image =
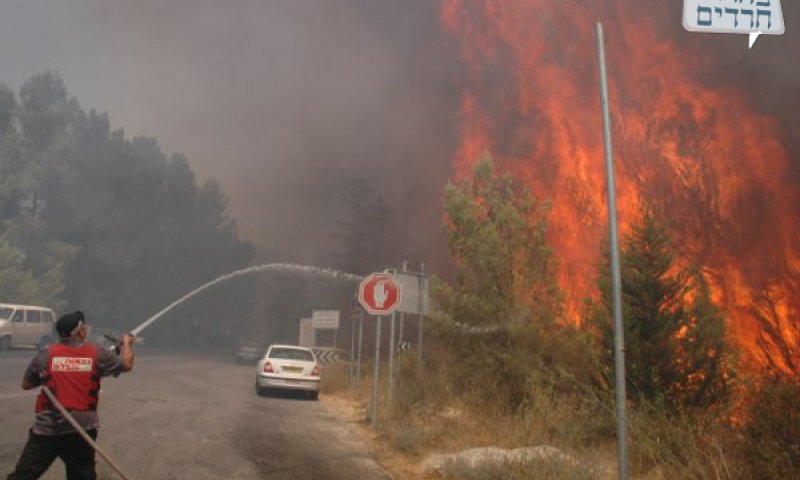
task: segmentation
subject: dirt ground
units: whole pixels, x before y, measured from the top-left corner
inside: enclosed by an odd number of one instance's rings
[[[340,394],[330,394],[320,396],[321,403],[356,436],[362,441],[376,461],[392,475],[397,480],[416,480],[437,478],[430,475],[426,476],[423,472],[422,465],[424,458],[413,458],[402,454],[391,448],[379,434],[370,428],[368,419],[367,406],[362,402],[357,401]]]

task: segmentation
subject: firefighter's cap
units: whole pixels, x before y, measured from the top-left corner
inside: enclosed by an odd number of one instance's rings
[[[69,337],[76,334],[79,328],[84,322],[84,314],[80,311],[75,311],[77,312],[65,314],[58,318],[55,327],[60,337]]]

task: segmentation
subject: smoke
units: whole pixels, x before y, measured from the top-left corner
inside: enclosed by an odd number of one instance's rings
[[[27,78],[48,69],[58,70],[83,106],[109,112],[113,125],[125,127],[127,134],[158,137],[166,151],[185,152],[200,178],[219,178],[243,235],[271,253],[268,258],[314,263],[333,250],[330,234],[344,215],[340,187],[351,175],[363,175],[399,210],[401,223],[412,231],[411,252],[426,252],[440,226],[440,188],[452,170],[451,158],[458,144],[460,103],[465,84],[469,84],[468,57],[454,46],[458,40],[441,25],[441,2],[426,0],[243,0],[220,2],[211,0],[50,2],[32,0],[5,2],[0,20],[0,55],[4,80],[16,88]],[[581,71],[586,99],[596,97],[593,57],[579,65],[574,49],[593,49],[591,32],[559,32],[575,16],[606,21],[608,26],[633,23],[678,46],[688,62],[697,62],[693,75],[707,86],[739,92],[756,112],[775,118],[776,136],[788,147],[790,163],[785,182],[800,181],[800,144],[796,130],[800,108],[798,75],[800,8],[795,2],[782,1],[787,30],[783,37],[761,36],[753,50],[746,49],[746,36],[687,33],[681,26],[682,2],[597,0],[542,4],[542,9],[556,13],[527,19],[529,32],[548,42],[545,60]],[[548,140],[527,134],[539,130],[536,119],[488,104],[485,108],[496,121],[491,132],[499,155],[517,157]],[[482,72],[487,94],[499,100],[518,80],[508,66],[517,59],[500,56]],[[610,61],[625,55],[619,48],[624,30],[607,30]],[[459,16],[478,2],[454,2]],[[492,12],[473,9],[471,13],[492,21]],[[534,1],[516,2],[523,11]]]
[[[282,260],[313,262],[333,251],[331,234],[339,220],[346,220],[341,191],[346,178],[363,175],[397,209],[402,226],[426,233],[413,238],[411,249],[420,252],[440,222],[438,192],[450,169],[449,161],[455,138],[457,95],[451,84],[453,67],[459,63],[457,54],[448,52],[447,40],[440,31],[437,4],[426,0],[396,1],[353,0],[331,1],[238,0],[234,2],[199,0],[112,2],[94,0],[82,2],[14,2],[0,21],[0,51],[8,77],[0,79],[17,87],[27,78],[46,69],[59,70],[72,94],[86,107],[110,112],[112,124],[125,127],[127,135],[146,135],[158,138],[167,152],[184,152],[200,178],[216,177],[229,197],[230,212],[237,218],[241,233]]]

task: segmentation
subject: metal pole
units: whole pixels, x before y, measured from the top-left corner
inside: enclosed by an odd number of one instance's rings
[[[602,23],[598,22],[596,26],[596,33],[600,74],[601,101],[604,129],[604,140],[608,196],[609,242],[613,291],[614,346],[616,394],[615,399],[616,403],[619,473],[619,480],[627,480],[628,476],[627,442],[626,425],[626,413],[625,409],[626,395],[624,352],[624,337],[622,312],[620,258],[617,231],[617,220],[613,155],[611,132],[611,122],[608,101],[607,79],[605,59],[604,35]]]
[[[389,361],[388,370],[389,368],[388,391],[388,395],[391,400],[393,390],[394,374],[394,370],[395,334],[395,313],[393,310],[391,314],[390,327],[390,342]]]
[[[418,301],[419,305],[418,336],[417,348],[418,352],[418,367],[421,368],[423,359],[423,330],[424,308],[424,290],[425,284],[424,267],[424,263],[420,263],[420,274],[418,278],[419,284],[419,290]]]
[[[356,320],[351,307],[351,312],[350,316],[351,320],[351,338],[350,361],[350,368],[349,370],[351,382],[351,387],[354,383],[355,379],[355,366],[354,362],[355,354],[355,338],[356,324]]]
[[[404,340],[404,317],[405,313],[404,312],[400,312],[399,318],[398,337],[398,344],[402,344]]]
[[[363,326],[364,314],[363,310],[360,311],[359,320],[358,348],[358,355],[356,369],[356,389],[359,389],[360,385],[361,371],[361,360],[362,356],[363,336]]]
[[[374,362],[374,376],[373,381],[372,404],[371,424],[374,428],[377,422],[378,400],[378,389],[380,370],[380,346],[381,328],[382,316],[377,316],[376,329],[375,355]]]
[[[398,344],[402,343],[404,339],[404,317],[405,313],[400,311],[399,327]],[[402,269],[403,273],[407,272],[408,270],[407,266],[408,262],[404,259]]]

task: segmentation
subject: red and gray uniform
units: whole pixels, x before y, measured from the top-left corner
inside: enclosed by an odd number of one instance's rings
[[[122,364],[118,357],[108,350],[91,343],[71,338],[50,346],[35,356],[25,373],[25,379],[36,385],[46,384],[59,401],[72,415],[84,429],[96,429],[99,425],[97,411],[101,378],[108,375],[118,376],[122,371]],[[74,428],[60,414],[42,391],[36,401],[36,418],[32,431],[39,435],[54,435],[74,432]]]

